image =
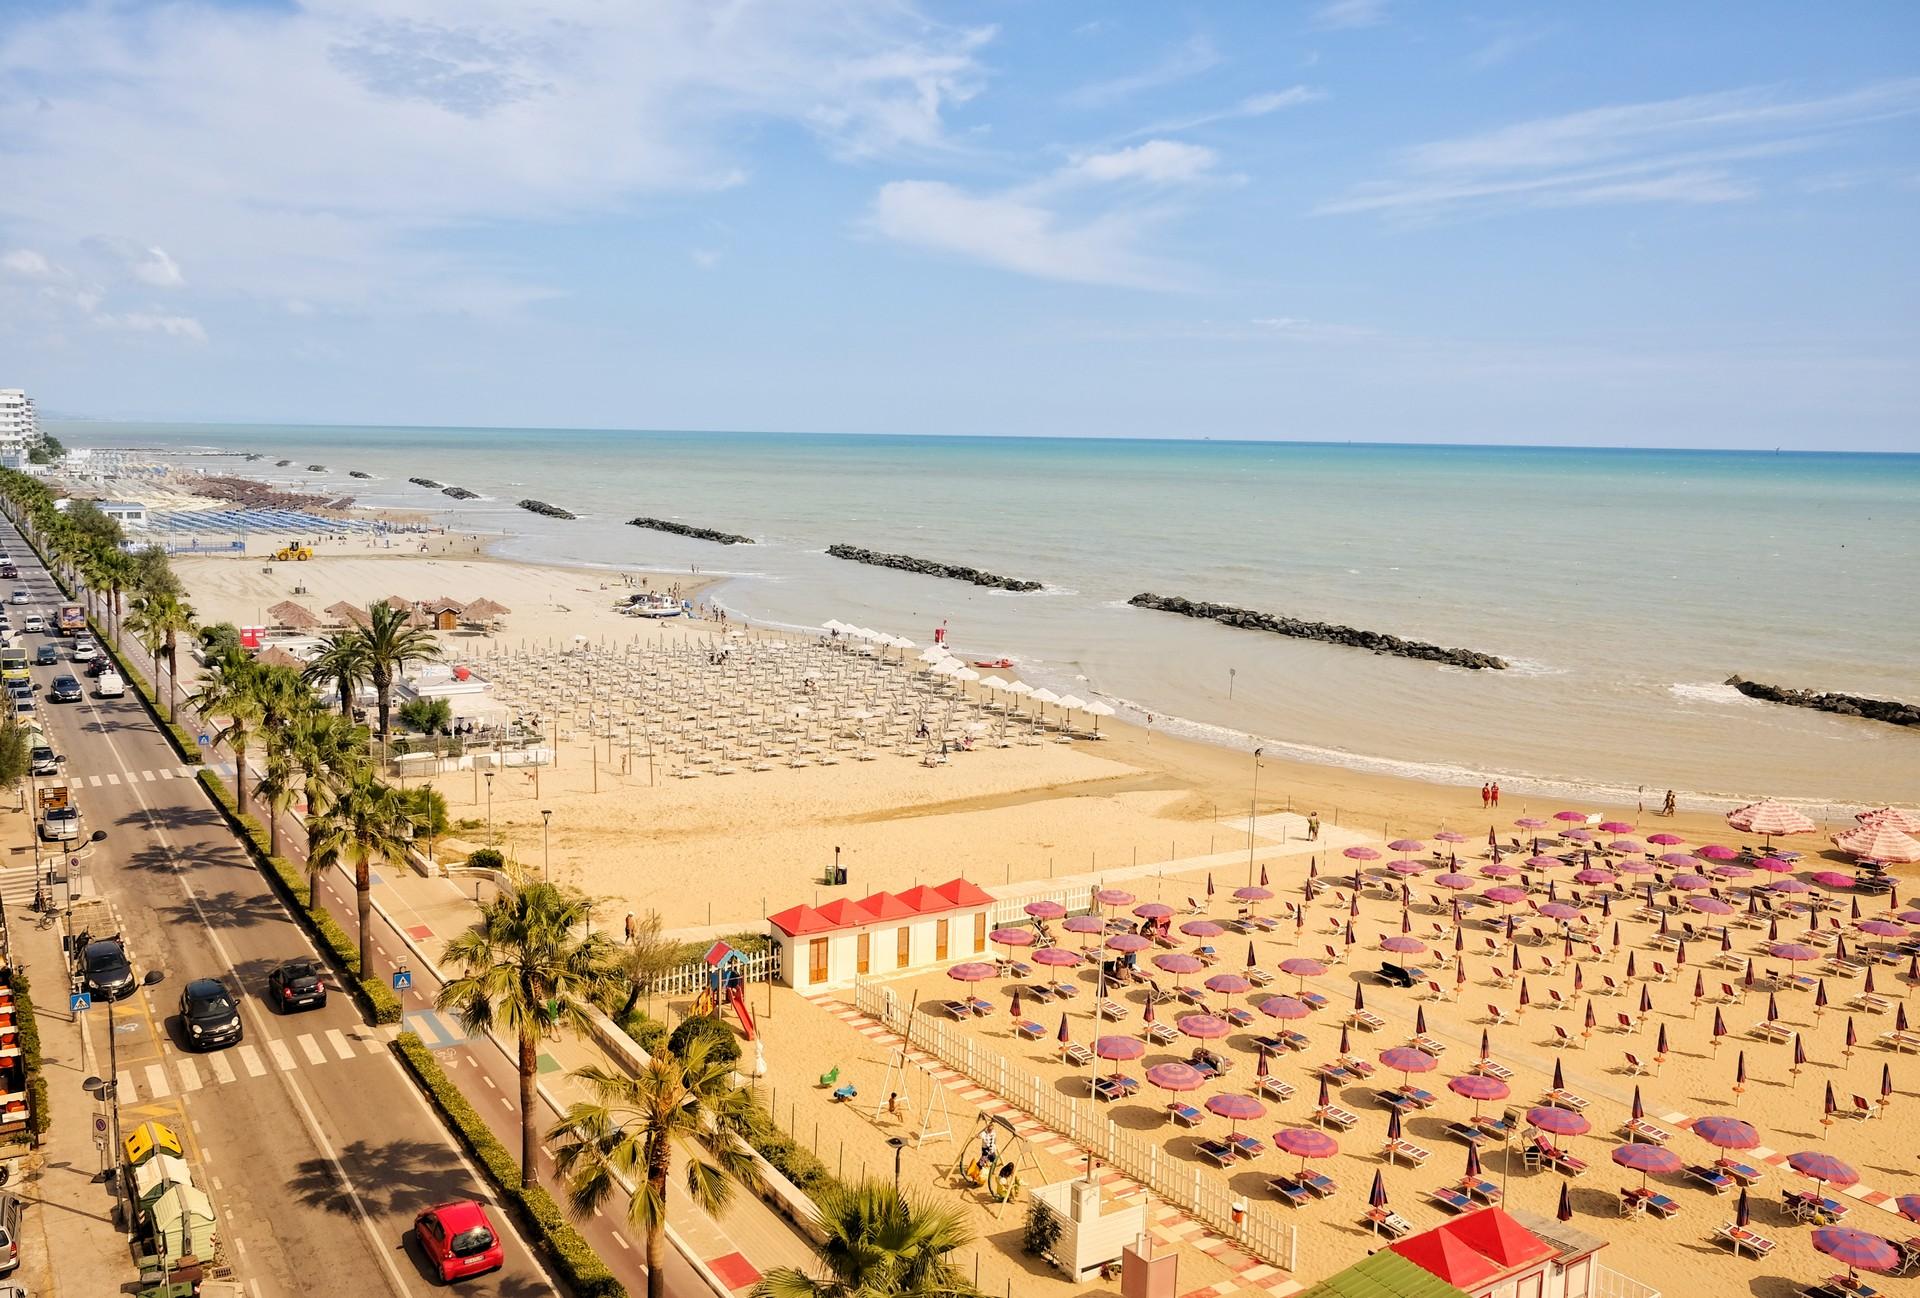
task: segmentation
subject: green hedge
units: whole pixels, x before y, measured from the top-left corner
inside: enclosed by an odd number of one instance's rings
[[[377,1024],[400,1023],[403,1009],[398,998],[383,981],[362,977],[357,941],[322,907],[308,902],[306,875],[287,859],[269,854],[267,831],[253,817],[237,812],[231,792],[213,770],[202,769],[197,776],[231,826],[240,836],[258,868],[262,868],[294,915],[316,936],[333,959],[349,975],[351,991]]]
[[[133,687],[154,721],[184,763],[201,764],[205,758],[194,737],[184,728],[166,718],[164,704],[158,697],[154,686],[139,672],[121,659],[118,668],[126,681]]]
[[[31,997],[29,978],[16,965],[11,982],[14,999],[20,1046],[28,1083],[28,1129],[34,1144],[50,1129],[52,1117],[47,1083],[43,1073],[42,1047]]]
[[[514,1208],[530,1228],[540,1252],[554,1265],[564,1285],[579,1298],[625,1298],[628,1292],[569,1221],[552,1195],[544,1187],[521,1188],[518,1162],[444,1072],[416,1033],[401,1032],[394,1043],[399,1055],[462,1144],[486,1172],[500,1197]]]

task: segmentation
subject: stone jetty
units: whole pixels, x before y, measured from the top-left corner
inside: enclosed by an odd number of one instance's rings
[[[408,482],[429,489],[440,489],[445,485],[431,478],[421,477],[409,477]]]
[[[638,517],[628,520],[629,525],[726,545],[755,543],[751,537],[655,518]]]
[[[1794,689],[1745,680],[1738,674],[1724,682],[1748,698],[1879,721],[1900,726],[1920,726],[1920,705],[1839,693]]]
[[[576,520],[577,515],[560,507],[541,501],[529,498],[517,501],[519,507],[534,513],[549,517],[567,520]]]
[[[478,494],[459,486],[445,486],[441,488],[442,494],[451,498],[461,500],[476,499]]]
[[[1043,583],[997,575],[966,566],[945,564],[906,555],[881,553],[845,544],[833,544],[825,551],[832,557],[920,574],[968,582],[978,586],[1021,592],[1040,590]]]
[[[1362,649],[1377,653],[1429,661],[1476,670],[1504,670],[1507,662],[1489,654],[1407,640],[1394,635],[1367,631],[1343,625],[1309,621],[1212,603],[1191,601],[1180,597],[1143,593],[1128,600],[1130,605],[1219,622],[1230,626]]]
[[[349,476],[356,479],[368,480],[372,479],[373,475],[363,471],[349,471]]]

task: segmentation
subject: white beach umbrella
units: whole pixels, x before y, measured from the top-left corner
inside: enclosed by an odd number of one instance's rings
[[[909,650],[917,647],[916,642],[904,636],[895,636],[891,640],[892,647],[904,650]]]
[[[960,665],[952,674],[955,679],[968,682],[981,680],[979,672]]]
[[[831,619],[824,623],[822,629],[831,632],[844,632],[848,629],[847,625],[836,619]]]
[[[1084,710],[1087,706],[1085,701],[1072,693],[1061,697],[1058,701],[1062,709],[1079,710]]]
[[[1059,696],[1049,689],[1044,687],[1032,691],[1032,698],[1037,702],[1044,704],[1060,702]]]
[[[1098,734],[1098,718],[1115,715],[1115,709],[1101,700],[1095,699],[1086,704],[1085,711],[1095,718],[1094,733]]]
[[[986,689],[997,692],[1005,692],[1008,688],[1008,683],[1005,679],[995,676],[984,676],[979,683]]]
[[[1007,692],[1018,695],[1033,695],[1034,689],[1021,680],[1015,680],[1006,684],[1005,688]]]
[[[940,662],[949,656],[944,649],[936,646],[925,649],[918,656],[920,661],[931,664]]]

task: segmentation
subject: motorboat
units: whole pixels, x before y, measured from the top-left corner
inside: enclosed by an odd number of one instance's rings
[[[631,597],[625,612],[631,616],[660,619],[680,616],[687,611],[682,602],[659,592],[648,592]]]

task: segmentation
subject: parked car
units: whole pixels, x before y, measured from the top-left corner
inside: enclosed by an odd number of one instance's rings
[[[30,602],[30,593],[26,587],[17,587],[12,592],[10,602],[15,605],[23,605]]]
[[[117,1000],[131,994],[137,985],[123,942],[117,937],[91,941],[83,950],[81,963],[84,986],[97,998]]]
[[[180,1012],[189,1049],[201,1050],[234,1045],[243,1039],[243,1025],[237,1004],[222,982],[216,979],[197,979],[188,983],[181,995]]]
[[[50,692],[50,699],[55,702],[75,702],[83,699],[83,689],[79,679],[69,674],[63,674],[54,679]]]
[[[92,660],[98,656],[98,650],[92,638],[80,637],[75,640],[71,653],[72,660],[76,662],[83,662]]]
[[[0,1194],[0,1275],[10,1274],[18,1268],[20,1261],[20,1241],[22,1230],[23,1202],[17,1195]],[[0,1284],[0,1298],[29,1298],[27,1291],[22,1287],[11,1284]]]
[[[30,693],[13,693],[12,698],[12,710],[16,719],[24,719],[33,717],[38,714],[35,703]]]
[[[27,633],[45,633],[47,629],[44,616],[36,614],[26,616],[21,630]]]
[[[49,746],[39,745],[32,748],[30,754],[30,768],[33,775],[54,775],[58,773],[61,759],[58,753]]]
[[[43,642],[36,649],[35,661],[37,665],[56,665],[59,660],[59,653],[58,646],[51,642]]]
[[[444,1283],[499,1268],[504,1265],[504,1254],[499,1238],[482,1206],[477,1201],[467,1200],[438,1205],[419,1214],[415,1223],[415,1238]]]
[[[267,977],[268,998],[276,1011],[284,1013],[299,1009],[323,1007],[328,996],[321,962],[308,958],[287,961],[273,969]]]

